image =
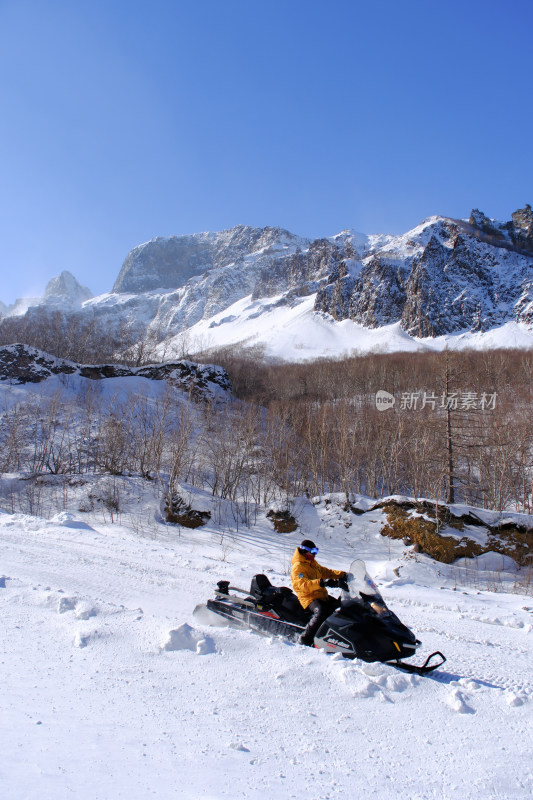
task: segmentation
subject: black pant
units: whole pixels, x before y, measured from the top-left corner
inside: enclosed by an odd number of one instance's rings
[[[313,646],[314,641],[314,637],[323,621],[340,605],[340,600],[328,595],[327,600],[316,600],[312,601],[308,608],[312,611],[312,616],[301,635],[299,640],[301,644]]]

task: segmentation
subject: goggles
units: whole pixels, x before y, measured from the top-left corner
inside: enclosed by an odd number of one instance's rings
[[[320,550],[316,547],[310,548],[309,547],[300,545],[300,550],[303,550],[312,554],[312,555],[316,555],[319,551]]]

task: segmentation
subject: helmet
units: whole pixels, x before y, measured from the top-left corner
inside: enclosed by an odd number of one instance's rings
[[[318,548],[312,540],[305,539],[301,543],[299,547],[300,552],[307,552],[316,555],[319,550]]]

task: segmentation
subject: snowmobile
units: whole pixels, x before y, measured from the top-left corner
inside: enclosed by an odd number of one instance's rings
[[[387,606],[375,584],[367,573],[364,561],[356,560],[351,565],[346,579],[347,589],[341,591],[340,606],[322,624],[315,635],[314,646],[350,659],[360,659],[366,662],[383,662],[407,672],[426,675],[441,666],[446,660],[440,650],[430,654],[422,666],[403,661],[413,655],[421,643]],[[231,586],[224,580],[218,581],[214,599],[207,600],[207,609],[224,618],[231,624],[256,631],[263,634],[280,636],[296,643],[311,615],[310,611],[304,609],[291,589],[273,586],[267,576],[259,574],[252,577],[250,591]]]

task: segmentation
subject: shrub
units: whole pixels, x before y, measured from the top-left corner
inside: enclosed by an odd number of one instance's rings
[[[193,529],[205,525],[211,517],[211,513],[207,511],[200,511],[193,509],[179,494],[173,493],[166,498],[165,505],[165,521]]]

